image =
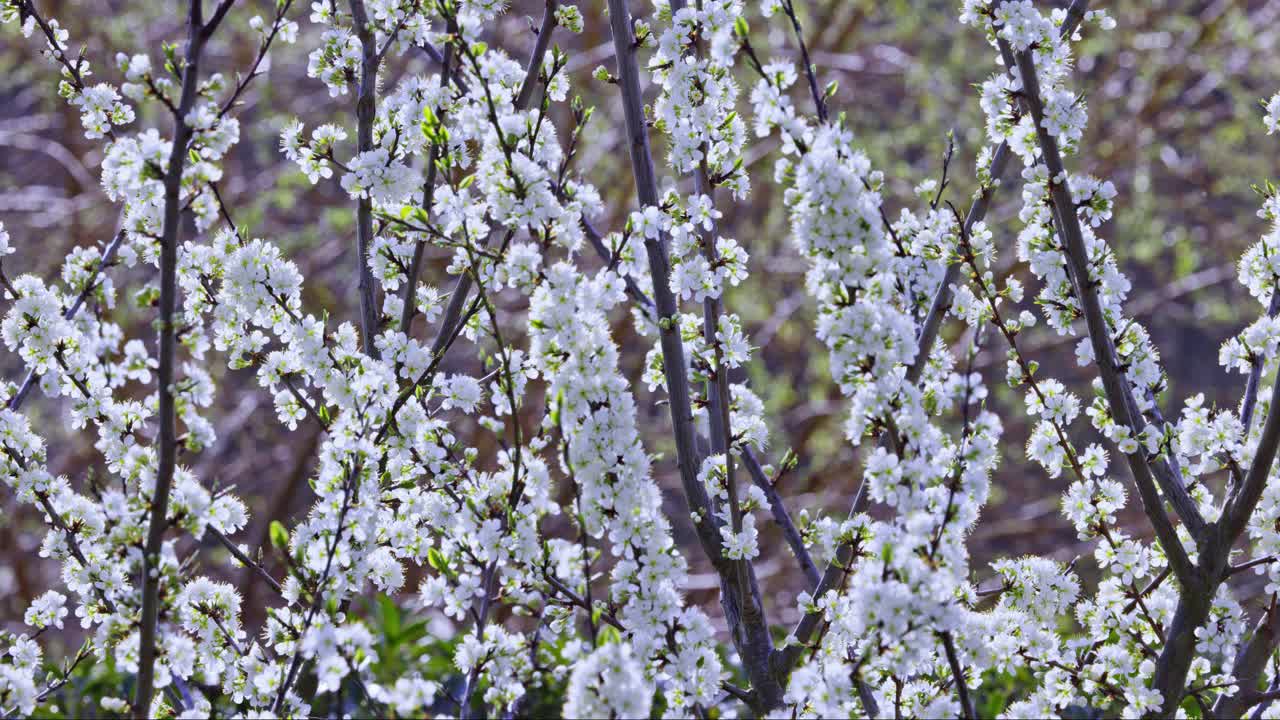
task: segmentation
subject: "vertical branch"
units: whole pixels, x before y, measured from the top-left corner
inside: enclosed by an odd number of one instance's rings
[[[498,563],[496,559],[488,564],[484,570],[481,584],[483,593],[478,610],[475,614],[476,627],[475,631],[477,638],[482,638],[495,592],[494,586],[497,575]],[[480,677],[481,666],[477,664],[467,674],[459,701],[459,717],[464,720],[474,717],[470,708],[472,695]]]
[[[721,582],[721,605],[761,709],[769,710],[782,703],[782,689],[769,664],[773,646],[752,566],[746,561],[732,561],[724,555],[719,530],[706,489],[698,477],[700,459],[696,450],[684,346],[679,331],[679,310],[670,286],[670,269],[665,238],[646,238],[644,243],[652,277],[664,367],[681,480],[702,546],[715,567]],[[629,149],[638,199],[641,207],[660,205],[646,123],[630,9],[627,0],[609,0],[609,15],[623,104]],[[728,463],[727,385],[720,407],[713,411],[712,427],[720,431],[718,440],[713,436],[713,447],[722,447]],[[718,318],[718,303],[708,309]],[[731,513],[735,501],[730,487]],[[733,517],[736,530],[741,518]],[[714,341],[714,322],[709,329]]]
[[[180,237],[182,176],[192,132],[185,119],[197,99],[200,57],[207,41],[235,0],[222,0],[208,24],[202,21],[202,0],[190,0],[188,16],[188,40],[183,68],[180,100],[174,112],[174,133],[164,181],[164,203],[160,258],[158,393],[158,463],[143,558],[143,590],[139,644],[139,670],[133,712],[138,719],[148,716],[153,695],[159,608],[160,558],[170,493],[176,465],[177,437],[174,377],[176,346],[175,320],[177,301],[176,269],[178,244]]]
[[[712,376],[707,383],[708,410],[711,453],[723,455],[725,463],[725,483],[733,532],[741,533],[742,519],[734,468],[734,459],[731,452],[732,434],[730,411],[732,400],[728,379],[728,369],[724,365],[722,346],[717,336],[720,319],[723,314],[723,295],[705,297],[703,304],[703,333],[706,344],[712,351]],[[694,196],[706,195],[714,205],[715,185],[708,177],[706,160],[708,148],[705,142],[702,147],[702,159],[694,173]],[[714,268],[718,261],[715,224],[713,219],[710,228],[700,224],[699,231],[703,254],[710,267]],[[672,0],[671,11],[677,13],[686,6],[684,0]],[[696,53],[700,61],[703,53],[701,36],[695,39]],[[702,2],[697,0],[697,8],[701,12]],[[748,565],[745,571],[753,573]]]
[[[723,313],[723,303],[721,297],[709,297],[703,300],[703,333],[705,342],[712,352],[712,376],[707,380],[708,413],[711,454],[721,454],[725,459],[725,484],[728,500],[732,528],[735,533],[741,532],[742,520],[734,469],[734,461],[730,449],[732,438],[730,419],[731,394],[728,379],[728,368],[724,366],[722,347],[717,337],[719,321]],[[715,232],[702,229],[700,233],[704,256],[711,267],[715,267],[718,258],[715,246]],[[711,194],[715,188],[708,183],[704,160],[694,176],[695,195]]]
[[[691,512],[695,513],[700,539],[705,549],[714,557],[720,556],[718,530],[710,513],[707,492],[697,478],[699,463],[696,451],[683,343],[679,333],[677,305],[670,287],[670,267],[665,244],[662,240],[647,238],[644,243],[652,276],[670,410],[677,448],[677,460],[682,481]],[[631,16],[627,0],[609,0],[609,16],[618,67],[618,83],[622,92],[627,136],[637,194],[641,207],[657,206],[659,202],[656,179],[650,150],[639,80]]]
[[[960,664],[952,636],[950,632],[939,633],[953,678],[961,708],[961,717],[970,719],[977,718],[971,699],[965,678],[963,669]]]
[[[725,485],[732,531],[739,534],[742,529],[742,515],[737,487],[734,458],[732,452],[732,428],[730,418],[732,399],[728,378],[728,368],[724,366],[723,349],[718,338],[719,323],[724,311],[722,295],[706,297],[703,302],[703,334],[705,343],[712,353],[712,374],[706,384],[711,454],[723,455],[725,464]],[[715,185],[708,177],[706,157],[709,149],[705,142],[702,147],[702,158],[693,174],[695,196],[708,196],[714,206]],[[713,219],[709,230],[704,224],[699,229],[703,255],[711,268],[715,267],[719,259],[716,247],[716,227]],[[738,563],[739,583],[758,593],[754,569],[748,561]],[[686,6],[684,0],[673,0],[670,7],[674,15]],[[700,62],[703,52],[702,37],[695,37],[695,52]],[[701,12],[702,2],[697,0],[696,8]],[[762,605],[759,609],[763,616]]]
[[[356,107],[358,152],[363,153],[373,149],[373,126],[376,114],[376,88],[379,59],[377,46],[363,0],[349,0],[353,25],[362,48],[361,71]],[[374,282],[368,260],[369,248],[373,239],[372,200],[364,196],[357,202],[357,245],[359,276],[359,296],[362,346],[364,353],[376,359],[380,356],[374,340],[377,333],[380,310],[376,303]]]
[[[546,0],[542,22],[535,40],[535,44],[526,66],[526,73],[514,102],[515,107],[522,110],[528,107],[538,82],[544,58],[549,47],[553,29],[557,23],[556,16],[559,0]]]

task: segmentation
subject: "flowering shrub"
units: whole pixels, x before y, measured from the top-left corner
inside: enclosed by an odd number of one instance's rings
[[[1264,311],[1221,349],[1221,365],[1246,377],[1239,407],[1218,409],[1195,397],[1167,420],[1160,406],[1169,382],[1148,331],[1124,310],[1131,287],[1104,236],[1118,193],[1110,180],[1071,173],[1066,163],[1081,154],[1089,107],[1073,85],[1073,42],[1113,23],[1083,0],[1047,13],[1028,0],[965,0],[958,19],[991,44],[990,76],[978,90],[989,147],[977,156],[973,198],[947,198],[948,174],[919,183],[920,202],[890,215],[878,172],[838,113],[809,59],[793,0],[665,0],[643,21],[621,0],[608,1],[614,61],[594,76],[617,87],[637,196],[624,227],[597,229],[603,198],[575,162],[593,111],[574,95],[555,34],[584,31],[578,7],[548,0],[526,61],[517,60],[487,31],[505,4],[497,0],[277,0],[268,18],[227,0],[187,3],[185,41],[96,61],[34,0],[0,0],[0,16],[41,52],[89,139],[102,141],[101,184],[121,214],[116,236],[68,255],[58,280],[0,274],[6,294],[0,337],[28,369],[24,382],[0,386],[0,471],[14,497],[42,511],[48,527],[39,554],[61,563],[61,583],[33,600],[0,663],[0,710],[30,715],[90,662],[115,669],[97,709],[136,716],[503,715],[555,712],[574,717],[723,716],[1210,715],[1274,712],[1280,657],[1280,493],[1274,461],[1280,438],[1280,195],[1268,185],[1260,212],[1274,227],[1239,260],[1239,278]],[[848,401],[847,440],[865,450],[860,489],[847,510],[797,525],[771,478],[765,408],[740,371],[751,363],[751,338],[724,295],[749,279],[750,238],[724,237],[719,222],[735,203],[750,202],[753,182],[779,184],[833,378]],[[306,74],[354,110],[347,125],[295,119],[280,131],[280,162],[349,196],[359,260],[359,318],[343,322],[303,302],[303,275],[284,249],[240,223],[219,192],[223,160],[240,139],[239,109],[275,45],[312,42]],[[248,521],[246,504],[193,469],[215,438],[213,365],[252,370],[284,427],[320,426],[310,512],[294,526],[270,525],[270,550],[288,570],[281,578],[236,539]],[[1092,550],[1101,579],[1085,583],[1072,566],[1028,555],[973,567],[965,539],[979,520],[1002,449],[1002,424],[966,359],[990,342],[1008,346],[1007,384],[1021,392],[1032,427],[1025,454],[1049,475],[1073,478],[1060,508]],[[50,471],[45,440],[22,412],[33,391],[69,402],[74,429],[92,435],[110,478],[90,489]],[[1043,374],[1020,346],[1020,332],[1041,322],[1076,341],[1075,360],[1096,375],[1090,394]],[[759,592],[760,527],[780,523],[804,582],[795,609]],[[274,596],[264,621],[254,627],[205,546],[220,546]],[[208,68],[207,44],[226,23],[244,23],[260,40],[249,68]],[[675,458],[655,459],[636,419],[640,383],[668,407]],[[626,307],[648,346],[639,380],[629,376],[611,325]],[[719,609],[687,601],[688,553],[704,553],[719,581]],[[1005,248],[984,218],[994,195],[1021,189],[1015,243]],[[74,622],[88,634],[83,649],[48,672],[41,636]],[[400,606],[441,615],[456,632],[443,665],[427,626],[401,631]],[[141,294],[156,313],[150,332],[131,338],[112,312],[121,294]],[[689,517],[668,517],[652,468],[675,460]],[[747,173],[746,153],[766,139],[781,146],[773,175]],[[1266,576],[1262,596],[1242,604],[1226,581],[1247,570]],[[448,276],[428,285],[422,262],[428,244],[453,253]],[[492,435],[500,449],[487,457],[458,438],[462,424]],[[794,33],[800,63],[756,44],[776,32]],[[1134,494],[1154,537],[1117,521]],[[407,54],[428,55],[433,73],[390,73]],[[999,270],[1001,254],[1037,279],[1031,292]],[[0,231],[0,255],[17,264],[24,240]],[[1263,103],[1266,133],[1280,129],[1280,94]],[[476,354],[484,374],[456,371],[455,356]],[[121,264],[158,279],[116,285]],[[373,614],[361,598],[371,590],[391,599]],[[666,147],[661,184],[650,136]],[[675,530],[688,526],[697,542],[681,548]],[[801,618],[793,628],[776,621],[789,608]]]

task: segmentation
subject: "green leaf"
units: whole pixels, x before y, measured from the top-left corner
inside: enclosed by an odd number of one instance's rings
[[[447,572],[448,568],[448,562],[440,551],[436,548],[430,548],[428,552],[428,564],[434,569],[440,572]]]
[[[394,645],[398,641],[401,633],[401,618],[400,611],[395,602],[385,595],[379,595],[377,599],[380,607],[383,629],[389,641]]]
[[[278,520],[274,520],[270,523],[269,530],[269,535],[272,546],[278,549],[283,550],[287,549],[289,542],[289,533],[283,524]]]
[[[606,625],[599,630],[598,639],[600,645],[615,643],[622,643],[621,633],[613,625]]]

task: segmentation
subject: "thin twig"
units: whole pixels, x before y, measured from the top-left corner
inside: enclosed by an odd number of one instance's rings
[[[963,670],[961,666],[951,633],[946,631],[939,633],[953,678],[961,707],[961,716],[971,720],[977,717],[969,693]]]
[[[807,580],[811,589],[816,588],[821,581],[821,577],[811,556],[779,493],[765,473],[751,447],[741,445],[739,451],[744,465],[755,484],[764,492],[774,518],[781,529]]]

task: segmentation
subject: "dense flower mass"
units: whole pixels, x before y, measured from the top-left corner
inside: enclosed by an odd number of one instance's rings
[[[1247,376],[1239,408],[1210,407],[1199,394],[1166,419],[1160,404],[1170,384],[1151,335],[1124,307],[1132,288],[1105,236],[1120,193],[1113,181],[1069,170],[1065,163],[1085,154],[1089,107],[1074,80],[1076,41],[1115,22],[1082,0],[1049,13],[1030,0],[964,0],[959,20],[990,43],[993,70],[973,99],[986,115],[974,197],[946,199],[951,150],[940,179],[916,179],[916,198],[892,212],[886,182],[818,79],[793,0],[658,0],[651,18],[634,18],[626,0],[608,2],[615,67],[594,73],[619,93],[637,193],[621,227],[597,231],[605,201],[576,163],[592,112],[573,93],[570,60],[553,36],[585,30],[578,7],[548,0],[530,52],[496,33],[504,1],[278,0],[269,18],[227,0],[190,3],[185,45],[121,49],[101,83],[64,29],[35,0],[0,0],[0,18],[58,73],[57,91],[100,147],[102,189],[121,215],[116,236],[69,253],[56,278],[9,274],[27,242],[0,228],[1,340],[27,375],[0,388],[0,473],[10,494],[45,519],[39,555],[60,564],[59,584],[34,597],[17,632],[0,631],[0,711],[31,715],[85,663],[105,663],[128,678],[99,707],[140,717],[374,715],[512,716],[554,711],[573,717],[921,717],[1238,714],[1267,706],[1279,684],[1280,529],[1280,195],[1268,184],[1260,213],[1271,229],[1239,259],[1238,278],[1263,311],[1220,349],[1221,366]],[[794,522],[769,463],[769,416],[749,382],[754,339],[729,290],[751,284],[751,239],[730,237],[723,219],[752,197],[752,185],[777,184],[827,368],[847,405],[844,436],[859,452],[858,490],[845,506]],[[218,188],[242,132],[239,105],[275,46],[306,43],[308,78],[351,109],[347,117],[293,117],[278,126],[280,166],[346,200],[357,252],[358,318],[341,320],[314,303],[290,246],[238,224]],[[267,562],[241,543],[250,510],[209,471],[204,451],[217,440],[215,367],[251,372],[283,428],[319,428],[306,511],[292,526],[271,519]],[[1005,376],[1027,416],[1026,456],[1048,476],[1071,479],[1057,506],[1092,554],[1068,563],[1028,555],[975,564],[967,547],[1010,442],[972,358],[990,345],[1008,352]],[[65,403],[73,431],[90,434],[105,476],[89,484],[61,473],[23,407],[41,395]],[[1096,379],[1085,389],[1038,371],[1019,334],[1040,323],[1073,342],[1075,361]],[[783,598],[760,593],[761,528],[779,522],[805,584]],[[207,44],[238,22],[258,43],[251,68],[220,68]],[[1016,227],[1001,233],[984,218],[993,194],[1018,187]],[[272,597],[260,620],[225,577],[238,567]],[[65,662],[44,656],[49,635],[78,627],[87,643]],[[659,401],[672,433],[660,441],[641,434],[642,401]],[[1241,602],[1226,580],[1247,569],[1265,578],[1261,601]],[[647,346],[632,359],[617,337],[626,309]],[[718,604],[689,592],[693,564],[713,574]],[[753,42],[790,33],[803,61]],[[1263,103],[1266,134],[1280,130],[1280,93]],[[447,276],[425,277],[429,247],[449,257]],[[682,500],[664,497],[657,469],[680,475]],[[1151,533],[1120,521],[1127,507],[1146,515]],[[120,298],[155,316],[131,325]],[[772,173],[748,170],[774,148]],[[1036,287],[1026,289],[1007,267],[1024,267]],[[400,612],[431,619],[404,630]]]

